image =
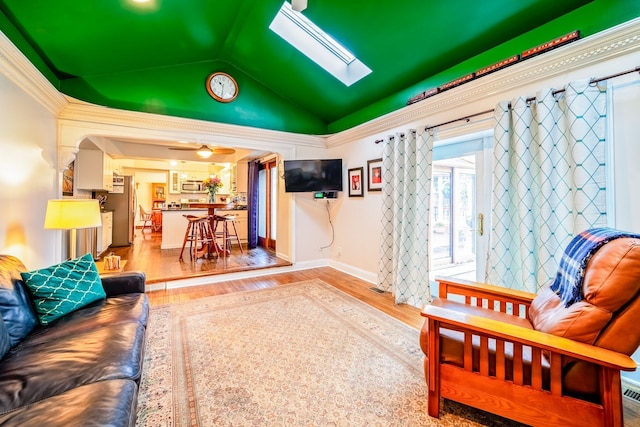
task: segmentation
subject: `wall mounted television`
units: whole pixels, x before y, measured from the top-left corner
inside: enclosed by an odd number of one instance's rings
[[[313,192],[342,191],[343,185],[342,159],[317,159],[315,160],[284,160],[284,168],[285,192]]]

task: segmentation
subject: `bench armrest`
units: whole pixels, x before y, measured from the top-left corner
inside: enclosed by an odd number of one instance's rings
[[[476,334],[520,344],[545,351],[597,364],[604,367],[620,370],[631,371],[635,370],[636,364],[631,357],[624,354],[557,336],[492,319],[482,317],[440,307],[436,305],[428,305],[424,307],[421,315],[429,320],[437,322],[440,327]]]
[[[469,305],[474,305],[480,307],[487,307],[494,310],[529,318],[529,310],[531,303],[537,294],[502,287],[488,284],[455,278],[443,277],[438,276],[436,280],[439,284],[439,297],[443,299],[451,299]]]

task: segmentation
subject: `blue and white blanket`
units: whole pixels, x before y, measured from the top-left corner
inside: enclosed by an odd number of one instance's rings
[[[590,259],[600,247],[614,239],[626,237],[640,238],[640,235],[625,232],[609,228],[593,228],[584,231],[573,238],[567,247],[560,261],[559,267],[556,278],[550,287],[560,298],[567,308],[568,306],[583,299],[582,288],[586,266]]]

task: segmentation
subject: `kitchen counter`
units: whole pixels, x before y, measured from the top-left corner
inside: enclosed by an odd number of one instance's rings
[[[210,213],[210,207],[214,206],[217,215],[225,215],[232,214],[236,216],[236,226],[240,240],[245,244],[248,239],[248,214],[246,205],[237,205],[233,203],[220,203],[212,204],[191,202],[185,208],[184,204],[177,208],[165,207],[161,209],[163,214],[162,219],[162,236],[161,249],[170,249],[181,248],[184,240],[184,236],[187,225],[187,221],[182,215],[204,216]]]
[[[161,249],[170,249],[181,248],[184,240],[184,237],[187,226],[187,221],[182,215],[188,215],[203,216],[207,215],[207,208],[173,209],[162,209],[163,214],[162,223],[162,234]]]
[[[163,214],[162,221],[162,236],[161,249],[170,249],[181,248],[184,240],[184,236],[187,225],[187,221],[182,215],[204,216],[208,214],[208,208],[190,208],[172,209],[166,208],[162,210]],[[217,209],[215,214],[220,215],[232,214],[236,216],[236,226],[240,240],[245,244],[248,239],[248,218],[246,209],[236,209],[232,208]]]

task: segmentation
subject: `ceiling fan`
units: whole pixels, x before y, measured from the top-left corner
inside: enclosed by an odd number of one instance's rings
[[[170,150],[189,151],[195,151],[198,156],[204,158],[208,158],[215,154],[220,155],[226,155],[235,153],[235,150],[231,148],[217,147],[211,148],[207,145],[203,145],[199,148],[183,147],[169,147]]]

